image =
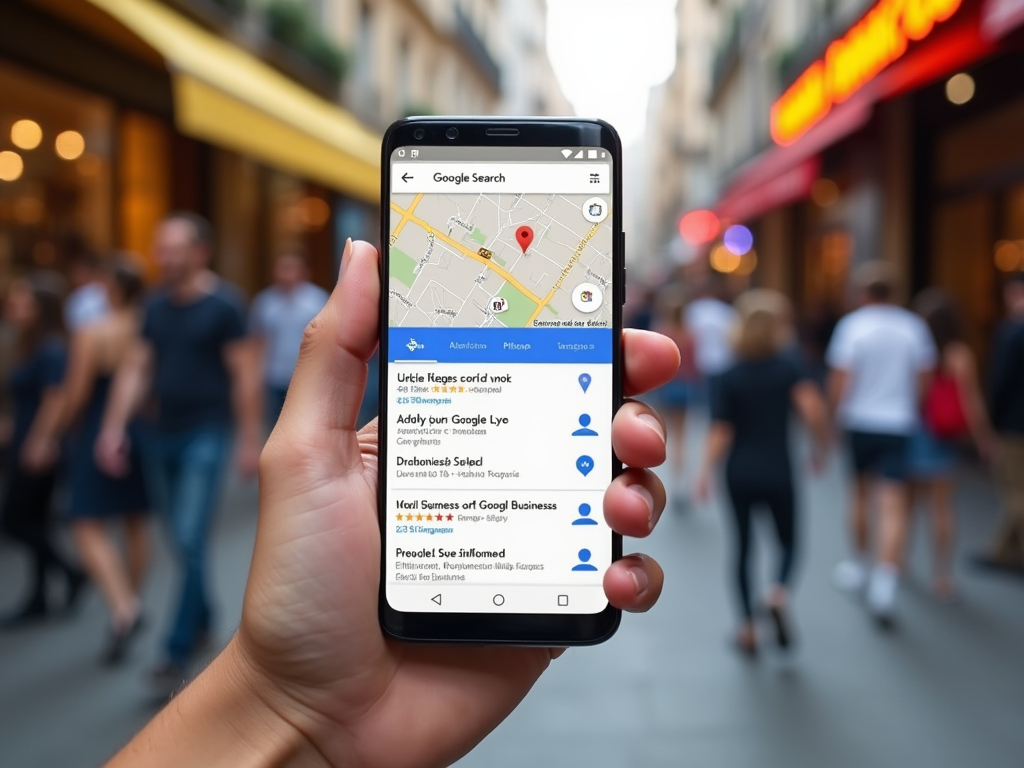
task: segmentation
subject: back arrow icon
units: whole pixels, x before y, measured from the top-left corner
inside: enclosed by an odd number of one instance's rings
[[[438,594],[431,598],[431,600],[440,606],[442,601],[442,594]]]
[[[409,174],[405,172],[401,178],[404,182],[407,182],[414,177],[409,176]]]

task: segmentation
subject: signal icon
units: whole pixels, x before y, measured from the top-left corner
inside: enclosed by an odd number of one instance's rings
[[[562,149],[561,152],[564,158],[568,159],[568,158],[572,153],[572,149]]]

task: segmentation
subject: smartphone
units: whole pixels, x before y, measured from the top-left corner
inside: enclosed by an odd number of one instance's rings
[[[379,612],[382,629],[399,640],[558,646],[592,644],[608,639],[617,628],[621,613],[609,605],[602,586],[604,572],[621,554],[621,539],[603,521],[603,493],[622,467],[612,451],[611,423],[621,399],[621,314],[624,286],[620,141],[611,125],[592,119],[429,118],[397,121],[384,135],[382,162],[382,275],[379,420],[379,503],[382,547]]]

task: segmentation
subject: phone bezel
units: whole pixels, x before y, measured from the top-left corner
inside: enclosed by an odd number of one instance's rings
[[[384,632],[396,639],[421,642],[552,646],[591,645],[611,638],[619,626],[622,612],[609,605],[597,614],[534,614],[401,612],[387,604],[384,547],[387,541],[386,490],[383,473],[387,458],[387,393],[388,263],[390,243],[390,160],[393,151],[402,146],[522,147],[600,147],[610,152],[613,168],[613,264],[612,287],[613,325],[613,414],[622,404],[622,361],[621,356],[622,308],[625,292],[624,241],[622,230],[622,146],[616,131],[604,121],[568,118],[414,117],[395,122],[387,130],[382,141],[381,178],[381,275],[379,379],[378,465],[381,469],[378,485],[378,502],[381,543],[379,598],[379,619]],[[613,532],[612,561],[622,558],[622,537]],[[620,475],[623,465],[612,452],[613,477]],[[459,129],[455,140],[445,137],[450,127]],[[488,135],[490,129],[504,130],[505,135]],[[417,128],[425,131],[422,139],[413,138]],[[514,128],[517,135],[508,135]]]

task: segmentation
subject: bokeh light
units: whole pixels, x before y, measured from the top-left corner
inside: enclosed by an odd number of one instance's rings
[[[20,155],[12,151],[0,151],[0,180],[11,182],[16,180],[23,174],[24,164]]]
[[[297,208],[298,218],[302,225],[308,229],[318,229],[324,226],[330,217],[330,208],[327,202],[318,197],[308,196],[299,201]]]
[[[1021,243],[1014,241],[1000,241],[996,245],[994,256],[994,262],[997,269],[1004,272],[1013,272],[1019,269],[1024,269],[1024,248]]]
[[[85,140],[81,133],[73,130],[70,130],[59,133],[55,140],[55,150],[58,156],[63,159],[68,161],[75,160],[81,156],[85,149]]]
[[[740,262],[735,271],[735,274],[741,276],[749,276],[756,270],[758,263],[757,254],[755,250],[751,249],[741,256]]]
[[[742,256],[753,248],[753,233],[745,226],[736,224],[727,228],[723,236],[723,243],[726,248],[735,255]]]
[[[952,76],[946,83],[945,90],[947,98],[950,102],[956,105],[962,105],[967,103],[974,97],[976,89],[976,85],[973,77],[966,73],[959,73]]]
[[[732,274],[738,270],[742,261],[742,257],[732,252],[722,244],[718,244],[712,250],[710,256],[710,265],[714,270],[724,274]]]
[[[682,238],[693,245],[702,245],[711,242],[718,236],[720,225],[718,217],[714,212],[707,210],[697,210],[686,214],[679,221],[679,232]]]
[[[13,123],[10,133],[12,143],[19,148],[25,150],[32,150],[39,146],[42,140],[42,130],[38,123],[29,119],[20,119]]]

